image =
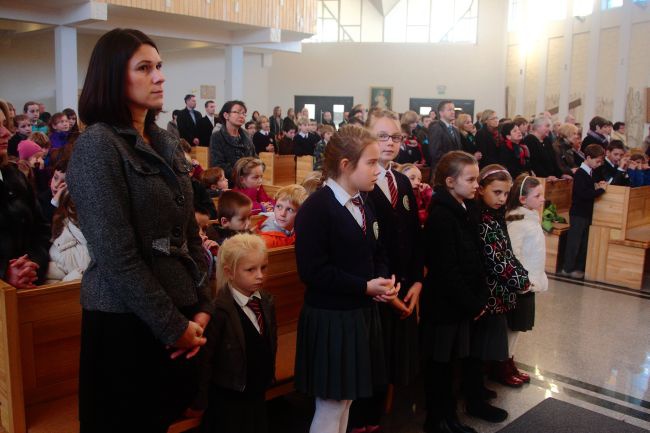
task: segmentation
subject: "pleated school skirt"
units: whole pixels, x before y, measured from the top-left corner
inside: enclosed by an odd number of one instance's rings
[[[415,310],[407,319],[401,319],[400,314],[396,309],[387,304],[378,304],[381,321],[387,374],[389,383],[397,385],[408,385],[415,379],[418,374],[420,365],[419,352],[417,314]]]
[[[490,314],[488,313],[472,324],[473,330],[472,329],[470,355],[475,358],[485,361],[499,361],[507,359],[509,355],[507,331],[508,328],[506,314]]]
[[[374,302],[370,307],[350,310],[327,310],[304,305],[299,318],[295,367],[295,385],[297,390],[306,394],[323,399],[344,400],[353,400],[372,396],[373,390],[386,385],[387,381],[381,323],[377,306]]]
[[[535,322],[535,292],[530,292],[522,295],[517,295],[517,306],[507,314],[507,321],[510,330],[523,332],[532,330]]]
[[[420,328],[420,351],[424,359],[428,359],[440,363],[447,363],[457,359],[466,358],[470,354],[471,326],[469,320],[461,320],[461,321],[449,323],[436,323],[428,321],[422,321]]]

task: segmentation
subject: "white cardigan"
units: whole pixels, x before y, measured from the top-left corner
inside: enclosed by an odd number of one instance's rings
[[[66,219],[62,233],[54,241],[49,251],[50,259],[46,276],[46,283],[62,282],[80,279],[90,262],[90,258],[87,247],[87,242],[80,229],[75,225]]]
[[[507,222],[508,233],[511,241],[514,254],[528,272],[530,281],[532,285],[531,290],[535,292],[540,292],[548,290],[548,280],[545,271],[545,265],[546,253],[544,233],[541,224],[538,212],[521,206],[509,213],[508,215],[523,215],[524,219]]]

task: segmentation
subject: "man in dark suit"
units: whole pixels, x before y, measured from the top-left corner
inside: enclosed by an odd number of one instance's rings
[[[178,127],[181,138],[185,139],[190,145],[194,146],[199,145],[199,132],[198,123],[202,117],[201,113],[195,110],[196,104],[196,100],[195,95],[187,94],[184,99],[186,105],[185,109],[181,110],[180,114],[177,119]]]
[[[460,134],[458,130],[452,123],[455,119],[455,107],[453,102],[449,100],[439,102],[438,113],[440,120],[432,122],[429,127],[428,136],[428,155],[430,159],[428,163],[431,168],[431,175],[433,176],[435,171],[435,167],[440,159],[448,152],[456,150],[461,150],[461,145]]]
[[[282,111],[280,106],[275,106],[273,110],[273,114],[270,118],[270,131],[271,135],[274,139],[281,134],[283,124]]]
[[[211,134],[217,122],[217,118],[215,116],[216,106],[215,101],[209,100],[205,103],[206,115],[200,119],[198,123],[199,135],[199,139],[200,145],[205,147],[209,147]]]

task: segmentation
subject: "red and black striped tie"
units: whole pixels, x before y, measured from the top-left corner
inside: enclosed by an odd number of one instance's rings
[[[262,315],[262,311],[260,299],[256,297],[251,297],[248,302],[247,305],[254,313],[257,319],[260,331],[260,335],[264,333],[264,320]]]
[[[362,227],[364,235],[366,234],[366,218],[365,211],[361,198],[358,196],[351,198],[351,202],[356,206],[358,207],[361,213],[362,219]]]
[[[386,172],[386,177],[388,184],[390,195],[390,200],[393,208],[396,208],[397,204],[398,193],[397,190],[393,177],[392,173],[389,171]]]

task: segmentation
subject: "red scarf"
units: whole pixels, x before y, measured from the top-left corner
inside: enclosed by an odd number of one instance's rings
[[[511,140],[506,139],[505,142],[507,149],[515,153],[515,155],[519,157],[519,160],[522,167],[525,166],[525,153],[522,148],[518,144],[511,142]]]

